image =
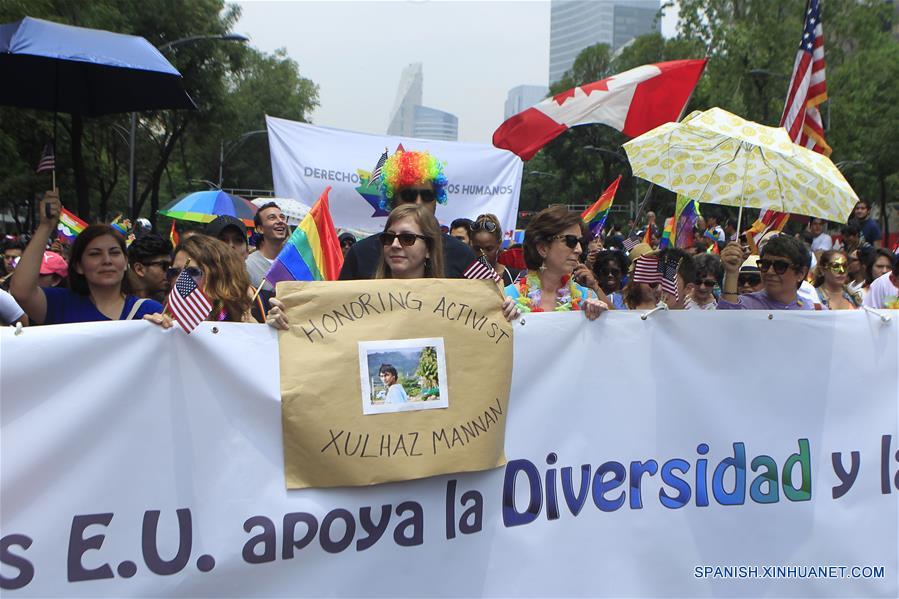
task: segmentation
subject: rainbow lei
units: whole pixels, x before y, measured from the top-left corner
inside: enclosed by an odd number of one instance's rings
[[[520,278],[516,285],[519,293],[516,303],[521,313],[545,312],[541,305],[542,297],[542,289],[538,274],[534,271],[528,271],[527,276]],[[553,311],[563,311],[580,310],[584,297],[577,284],[570,277],[566,276],[562,278],[562,284],[557,292],[556,305]]]

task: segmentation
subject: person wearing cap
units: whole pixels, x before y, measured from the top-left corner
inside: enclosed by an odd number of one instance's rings
[[[344,258],[350,249],[356,242],[356,238],[353,234],[348,232],[343,232],[345,233],[340,234],[338,239],[340,244],[341,250]]]
[[[761,274],[757,264],[759,259],[759,255],[751,255],[741,264],[738,274],[738,290],[740,295],[757,292],[763,289]]]
[[[224,242],[234,251],[235,251],[240,259],[246,261],[249,254],[248,247],[248,239],[246,226],[242,220],[230,215],[220,215],[205,226],[205,234],[218,239]]]
[[[145,233],[134,241],[128,248],[128,256],[129,268],[126,275],[131,293],[140,298],[147,298],[164,303],[170,289],[170,285],[166,278],[166,273],[172,262],[172,246],[170,241],[155,233]]]
[[[721,258],[725,271],[723,290],[717,306],[717,310],[738,309],[790,310],[827,309],[799,296],[798,291],[808,272],[811,260],[810,252],[803,242],[786,235],[779,235],[770,239],[762,248],[757,265],[760,271],[764,288],[760,291],[740,295],[738,287],[739,270],[746,258],[743,248],[736,242],[729,243],[721,253]]]
[[[38,282],[38,286],[43,288],[56,287],[66,287],[66,281],[68,274],[68,265],[64,258],[55,252],[45,251],[42,260],[39,271]]]
[[[381,208],[388,212],[397,206],[405,204],[420,204],[435,215],[437,203],[445,204],[447,200],[447,180],[441,163],[427,152],[398,151],[387,160],[382,167],[381,192]],[[361,240],[352,246],[345,256],[339,280],[372,279],[381,259],[382,249],[378,234]],[[463,274],[476,258],[471,248],[466,244],[444,233],[442,237],[446,278],[463,278]]]

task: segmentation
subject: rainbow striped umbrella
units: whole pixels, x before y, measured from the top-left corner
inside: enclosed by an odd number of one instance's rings
[[[217,216],[228,215],[241,219],[249,228],[254,225],[253,219],[257,209],[251,202],[241,197],[228,194],[220,190],[207,191],[190,193],[174,201],[158,212],[162,215],[174,219],[205,223],[212,222]]]

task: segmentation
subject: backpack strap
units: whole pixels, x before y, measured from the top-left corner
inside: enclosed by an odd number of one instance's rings
[[[125,320],[132,320],[135,316],[143,303],[147,301],[146,298],[140,298],[136,300],[127,316],[126,315]]]

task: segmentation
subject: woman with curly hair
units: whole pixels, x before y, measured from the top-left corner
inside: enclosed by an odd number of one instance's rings
[[[195,235],[182,242],[176,247],[172,264],[165,276],[172,286],[183,271],[189,275],[208,298],[213,306],[206,320],[211,321],[244,322],[256,322],[251,313],[253,292],[245,266],[236,253],[225,243],[217,239],[204,235]],[[172,317],[166,313],[147,315],[146,319],[167,328],[172,327]]]

